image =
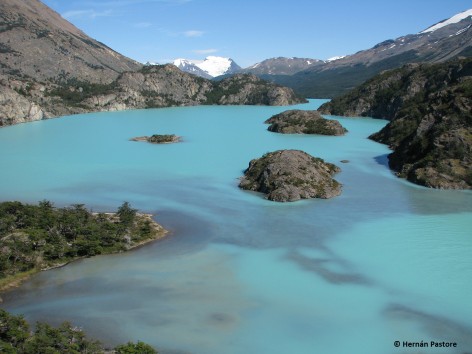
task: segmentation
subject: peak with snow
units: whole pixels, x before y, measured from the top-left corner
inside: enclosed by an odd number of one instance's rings
[[[222,75],[235,73],[241,69],[231,58],[220,57],[216,56],[209,56],[202,60],[192,60],[179,58],[174,60],[173,64],[183,71],[207,78],[211,78]]]
[[[442,21],[420,32],[420,34],[422,34],[436,31],[437,30],[451,24],[457,23],[467,18],[472,16],[472,9],[471,9],[464,11],[455,15],[448,19]]]
[[[329,62],[334,61],[345,58],[346,57],[348,56],[346,55],[340,55],[342,56],[337,56],[326,59],[325,62]]]
[[[209,56],[204,59],[206,60],[196,65],[206,72],[213,77],[233,73],[241,68],[230,58],[221,57],[213,56]]]
[[[173,60],[173,64],[178,67],[184,66],[186,65],[193,64],[192,61],[186,59],[180,58]]]

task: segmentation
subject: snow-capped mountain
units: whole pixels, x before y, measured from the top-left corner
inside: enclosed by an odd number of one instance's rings
[[[183,71],[203,77],[207,78],[211,78],[223,75],[236,73],[241,70],[241,67],[234,62],[231,58],[220,57],[214,56],[207,56],[203,61],[199,60],[179,59],[174,60],[173,64]]]
[[[442,21],[432,26],[431,26],[424,30],[418,33],[422,34],[430,32],[433,32],[448,25],[452,24],[457,23],[467,18],[472,16],[472,9],[471,9],[464,11],[455,15],[448,19]]]
[[[227,58],[214,56],[209,56],[201,63],[197,64],[198,67],[206,72],[210,75],[214,77],[229,74],[235,73],[242,68],[234,62],[231,58]]]
[[[210,79],[214,76],[211,75],[207,72],[198,67],[195,61],[191,61],[187,59],[183,59],[179,58],[181,59],[176,59],[173,61],[173,65],[177,66],[179,69],[185,72],[209,79]]]

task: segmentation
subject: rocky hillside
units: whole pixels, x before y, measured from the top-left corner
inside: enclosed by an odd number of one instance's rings
[[[266,154],[260,158],[252,160],[249,165],[240,181],[239,187],[243,189],[261,192],[266,194],[267,199],[274,201],[283,202],[312,198],[320,198],[324,199],[336,196],[341,193],[341,184],[331,178],[333,174],[340,172],[339,168],[332,164],[324,162],[322,159],[314,157],[300,150],[280,150]]]
[[[398,175],[418,184],[434,188],[451,189],[472,189],[472,58],[438,64],[411,64],[399,69],[389,71],[375,77],[346,95],[332,100],[319,108],[321,112],[327,114],[353,116],[369,116],[387,119],[391,121],[379,132],[370,137],[376,141],[387,144],[394,150],[389,156],[389,165]]]
[[[468,10],[449,19],[416,34],[410,34],[394,39],[388,39],[369,49],[363,50],[336,60],[318,64],[294,74],[282,75],[275,72],[271,75],[264,73],[258,74],[261,78],[293,88],[295,92],[305,97],[324,98],[332,98],[347,92],[382,71],[397,68],[409,63],[418,63],[422,62],[437,63],[444,62],[455,58],[472,56],[472,10]]]
[[[48,93],[70,81],[83,82],[96,87],[109,85],[124,71],[140,69],[141,65],[125,57],[86,35],[38,0],[1,0],[0,5],[0,126],[84,111],[84,109],[72,109],[61,101],[48,99]]]
[[[273,116],[263,123],[270,124],[268,131],[286,134],[310,134],[329,135],[338,136],[343,135],[348,131],[336,120],[323,118],[318,111],[296,110],[288,110]]]
[[[81,84],[73,82],[49,93],[52,99],[60,99],[74,109],[100,110],[110,111],[131,109],[197,105],[205,104],[234,105],[287,105],[306,101],[295,95],[292,90],[262,80],[254,76],[246,75],[238,75],[219,82],[215,82],[192,75],[183,72],[173,65],[168,65],[147,66],[136,72],[126,72],[120,75],[112,84],[100,86],[97,91],[95,85],[85,89]]]
[[[212,104],[231,105],[237,104],[252,105],[269,105],[273,106],[288,105],[307,102],[307,100],[295,94],[292,89],[280,86],[263,80],[254,75],[248,74],[238,74],[217,82],[213,82],[213,90],[207,95],[208,99],[208,103]]]
[[[0,126],[8,125],[65,115],[95,111],[204,104],[262,104],[277,105],[298,103],[304,101],[295,96],[292,90],[270,84],[251,76],[241,76],[216,83],[182,72],[172,65],[156,66],[144,66],[123,56],[86,35],[38,0],[2,0],[0,9]]]
[[[103,44],[89,37],[38,0],[1,0],[0,5],[0,73],[4,75],[33,78],[37,81],[53,80],[59,82],[72,78],[93,83],[110,83],[122,72],[140,69],[140,64],[119,54]]]

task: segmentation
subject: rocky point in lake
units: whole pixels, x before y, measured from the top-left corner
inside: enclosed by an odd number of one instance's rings
[[[240,181],[239,187],[243,189],[261,192],[266,194],[267,199],[280,202],[293,201],[302,199],[317,198],[327,199],[337,196],[341,193],[341,184],[332,178],[334,174],[340,172],[340,168],[319,158],[314,157],[300,150],[280,150],[267,153],[260,158],[252,160],[249,165]]]
[[[348,131],[336,120],[324,119],[318,111],[296,110],[288,110],[275,115],[264,122],[267,124],[271,124],[268,128],[269,131],[287,134],[312,134],[331,135],[338,136],[343,135]]]
[[[136,137],[129,139],[132,141],[143,141],[155,144],[161,144],[176,143],[181,141],[181,137],[178,136],[174,134],[155,134],[151,136],[144,136]]]

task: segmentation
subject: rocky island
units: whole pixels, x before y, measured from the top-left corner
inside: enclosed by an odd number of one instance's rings
[[[441,64],[411,64],[398,69],[382,73],[345,95],[334,99],[319,108],[320,112],[326,114],[353,116],[368,116],[386,119],[390,121],[381,131],[370,136],[374,140],[388,145],[394,150],[388,157],[390,167],[397,175],[417,184],[432,188],[447,189],[472,189],[472,58],[451,61]]]
[[[324,119],[319,112],[315,110],[310,111],[306,110],[288,110],[275,115],[264,122],[271,125],[268,128],[269,131],[286,134],[312,134],[329,135],[338,136],[343,135],[348,131],[336,120]]]
[[[142,136],[129,139],[132,141],[142,141],[151,143],[156,144],[163,144],[176,143],[181,141],[181,137],[178,136],[174,134],[155,134],[151,136]]]
[[[252,160],[249,165],[240,181],[239,186],[242,189],[261,192],[266,194],[267,199],[274,201],[283,202],[294,201],[302,199],[317,198],[327,199],[337,196],[341,193],[341,184],[332,178],[334,174],[340,172],[340,168],[319,158],[314,157],[300,150],[279,150],[274,152],[270,152],[257,159]]]

